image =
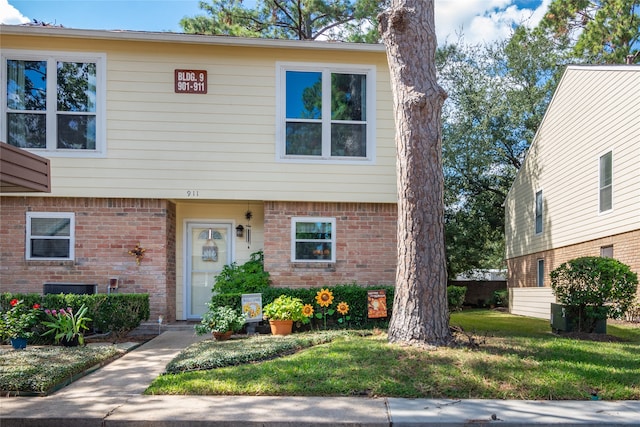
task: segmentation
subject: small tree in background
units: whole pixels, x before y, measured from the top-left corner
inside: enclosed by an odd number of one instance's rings
[[[591,257],[580,257],[564,263],[551,272],[551,286],[559,303],[565,305],[570,316],[574,316],[578,319],[577,332],[593,332],[597,321],[609,318],[620,319],[633,304],[637,292],[638,277],[627,265],[611,258]]]

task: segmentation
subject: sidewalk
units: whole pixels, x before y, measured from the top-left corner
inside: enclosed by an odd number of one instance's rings
[[[217,426],[229,427],[238,426],[404,426],[478,426],[491,425],[524,427],[529,426],[640,426],[640,401],[524,401],[417,399],[347,397],[191,396],[146,396],[140,395],[155,377],[162,373],[166,364],[185,347],[204,338],[195,336],[192,331],[167,331],[117,360],[47,397],[22,397],[0,398],[0,427],[27,426],[55,427],[76,426],[140,427]]]

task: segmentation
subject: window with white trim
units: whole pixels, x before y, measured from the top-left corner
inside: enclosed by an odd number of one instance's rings
[[[74,260],[75,233],[75,217],[74,213],[62,212],[49,213],[47,212],[27,212],[26,221],[26,260]]]
[[[375,132],[375,68],[359,66],[318,66],[294,64],[278,64],[278,109],[277,150],[279,159],[304,161],[337,162],[351,161],[358,162],[374,160]]]
[[[605,212],[612,209],[612,153],[610,150],[609,152],[601,156],[599,162],[599,212]]]
[[[336,222],[335,218],[292,217],[291,226],[291,258],[292,262],[335,262],[336,258],[336,245],[335,232]]]
[[[535,233],[538,234],[542,233],[543,229],[543,193],[540,189],[535,196]]]
[[[537,286],[539,287],[543,287],[544,285],[544,259],[538,259],[537,262]]]
[[[105,54],[78,54],[59,52],[9,51],[2,54],[2,139],[11,145],[36,152],[43,151],[46,155],[94,157],[102,155],[104,151],[105,95],[104,70]]]

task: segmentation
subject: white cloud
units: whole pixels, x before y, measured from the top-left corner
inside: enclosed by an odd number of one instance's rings
[[[6,24],[15,25],[30,22],[30,19],[24,16],[14,7],[8,3],[8,0],[0,0],[0,24]]]
[[[508,38],[512,33],[514,26],[523,25],[530,27],[536,26],[542,18],[551,0],[541,0],[540,5],[534,9],[518,7],[516,0],[435,0],[435,23],[438,42],[442,45],[445,41],[452,42],[457,41],[459,35],[463,36],[465,41],[471,44],[487,43]]]

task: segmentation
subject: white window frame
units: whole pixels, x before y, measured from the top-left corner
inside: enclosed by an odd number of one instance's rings
[[[536,191],[535,195],[534,206],[534,230],[536,235],[542,234],[544,230],[544,201],[543,190],[541,189]],[[540,217],[540,226],[538,229],[538,217]],[[541,199],[538,203],[538,196]]]
[[[40,261],[61,260],[74,260],[75,254],[75,214],[71,212],[26,212],[26,227],[25,250],[25,256],[26,260]],[[70,220],[70,229],[69,236],[33,236],[31,233],[31,222],[33,218],[64,218]],[[43,238],[57,240],[69,240],[69,257],[32,257],[31,250],[31,241],[38,238]]]
[[[291,263],[336,263],[336,218],[330,217],[291,217]],[[323,240],[322,243],[331,243],[331,259],[296,259],[296,243],[299,241],[311,241],[302,239],[296,241],[296,225],[298,222],[309,223],[322,222],[331,224],[331,239]]]
[[[102,53],[22,50],[3,50],[0,62],[1,71],[0,94],[0,112],[2,119],[0,123],[0,140],[6,140],[7,130],[7,64],[7,60],[47,61],[47,100],[46,121],[47,125],[46,136],[46,148],[26,148],[26,150],[48,157],[68,157],[93,158],[106,156],[106,54]],[[56,73],[58,61],[96,63],[96,101],[95,105],[96,129],[96,144],[95,149],[57,149],[57,84]]]
[[[376,78],[376,67],[372,65],[362,65],[310,63],[276,62],[276,162],[304,163],[343,164],[374,164],[376,157]],[[330,99],[331,85],[330,73],[355,74],[365,74],[366,78],[366,157],[343,157],[330,155],[331,135],[331,113],[330,108],[323,108],[322,116],[323,136],[322,148],[323,152],[320,156],[286,155],[286,75],[287,71],[314,72],[321,72],[323,84],[323,106],[331,104],[324,101],[326,99]]]
[[[544,260],[545,259],[541,258],[537,260],[536,267],[536,285],[539,287],[544,287]]]
[[[613,150],[608,150],[599,156],[598,161],[598,210],[599,214],[603,214],[611,212],[613,209],[614,204],[613,189],[614,165]],[[607,186],[603,187],[602,182],[603,178],[602,169],[602,163],[605,156],[610,155],[611,161],[611,183]],[[610,204],[612,206],[608,209],[602,210],[602,191],[609,187],[610,189]]]

